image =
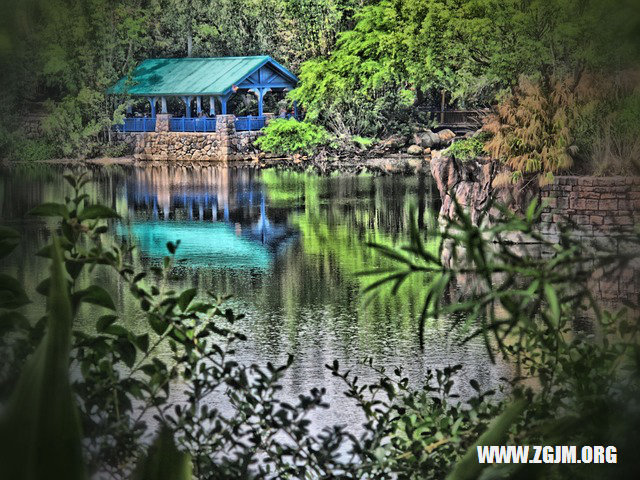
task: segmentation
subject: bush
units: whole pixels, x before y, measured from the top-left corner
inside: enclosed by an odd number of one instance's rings
[[[57,149],[49,142],[39,139],[27,138],[15,132],[10,132],[3,129],[0,132],[0,157],[14,161],[25,161],[29,162],[36,161],[48,160],[56,157]]]
[[[22,161],[39,161],[48,160],[56,157],[57,150],[53,145],[46,141],[38,139],[30,139],[26,138],[17,141],[14,147],[12,155],[15,160]]]
[[[568,152],[571,145],[570,125],[574,118],[576,101],[575,82],[568,78],[554,79],[544,82],[522,77],[516,90],[498,105],[496,113],[490,116],[485,128],[495,136],[488,144],[487,149],[492,157],[505,163],[514,173],[514,179],[523,175],[537,176],[541,184],[552,180],[554,174],[570,167],[574,161]]]
[[[484,148],[487,138],[487,137],[484,133],[477,136],[470,138],[456,141],[442,153],[446,156],[453,157],[462,161],[468,161],[474,159],[484,153]]]
[[[324,128],[307,122],[302,122],[292,119],[277,119],[269,123],[263,130],[263,135],[255,141],[255,145],[262,150],[271,153],[282,155],[298,153],[309,155],[317,151],[319,147],[327,144],[329,140],[329,134]]]
[[[492,157],[505,163],[513,172],[513,178],[519,178],[524,175],[537,176],[542,184],[552,180],[553,174],[569,170],[573,173],[609,175],[637,173],[640,169],[640,142],[637,137],[637,132],[640,127],[640,96],[637,90],[640,71],[626,71],[615,74],[595,74],[583,73],[579,78],[567,77],[538,81],[522,78],[517,89],[500,103],[495,114],[490,116],[485,128],[496,135],[486,146]]]

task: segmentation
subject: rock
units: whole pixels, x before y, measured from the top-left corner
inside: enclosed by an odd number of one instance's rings
[[[411,170],[416,171],[416,172],[420,170],[422,166],[422,159],[412,158],[407,160],[407,165]]]
[[[407,152],[410,155],[417,156],[422,155],[423,151],[422,147],[418,145],[412,145],[408,147]]]
[[[380,147],[384,149],[388,149],[395,150],[399,149],[405,146],[408,140],[402,135],[397,134],[389,137],[385,139],[380,142]]]
[[[445,129],[438,132],[438,136],[440,140],[440,144],[443,145],[448,145],[456,136],[454,132],[449,129]]]
[[[507,206],[514,212],[523,213],[529,203],[537,194],[537,187],[529,185],[525,185],[525,181],[498,187],[494,186],[493,182],[496,176],[506,171],[504,166],[484,159],[462,162],[451,158],[433,154],[430,164],[430,169],[440,195],[442,202],[440,213],[440,218],[452,218],[456,216],[454,198],[462,205],[468,207],[471,215],[471,221],[476,225],[491,199]],[[493,206],[488,220],[491,224],[491,217],[500,214]]]
[[[425,131],[414,134],[414,143],[424,148],[431,148],[435,147],[439,145],[441,141],[439,136],[430,130]]]

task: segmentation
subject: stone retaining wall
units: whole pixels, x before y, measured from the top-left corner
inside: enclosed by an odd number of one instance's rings
[[[235,117],[231,115],[218,115],[216,122],[216,131],[207,133],[195,132],[176,132],[168,131],[168,118],[166,128],[159,114],[155,132],[124,134],[122,140],[132,144],[135,158],[144,161],[200,161],[223,162],[246,159],[258,153],[253,146],[253,142],[259,135],[260,131],[246,131],[238,132],[235,128]]]
[[[576,227],[573,233],[586,241],[594,241],[606,247],[615,249],[620,253],[629,253],[629,243],[624,241],[624,234],[632,231],[634,226],[640,219],[640,177],[589,177],[561,176],[556,178],[554,184],[543,187],[540,192],[541,199],[547,202],[548,206],[542,214],[540,229],[542,233],[551,240],[558,239],[558,224],[568,221],[574,223]],[[640,290],[640,266],[635,261],[616,278],[607,277],[601,272],[594,272],[593,285],[600,298],[610,302],[622,300],[637,301]]]
[[[640,178],[634,177],[592,177],[558,176],[553,184],[543,187],[540,193],[541,198],[548,203],[548,207],[542,216],[541,225],[549,234],[553,234],[559,221],[568,219],[577,225],[581,236],[592,237],[606,237],[630,229],[636,221],[640,220]]]

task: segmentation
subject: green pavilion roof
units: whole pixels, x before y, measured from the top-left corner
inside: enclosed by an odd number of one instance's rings
[[[106,92],[112,94],[128,94],[138,96],[170,96],[193,95],[222,95],[231,91],[233,85],[238,85],[262,67],[268,68],[274,74],[270,77],[278,82],[273,84],[284,88],[293,87],[297,82],[297,77],[269,56],[248,56],[244,57],[184,58],[149,59],[142,62],[133,72],[131,76],[122,78]]]

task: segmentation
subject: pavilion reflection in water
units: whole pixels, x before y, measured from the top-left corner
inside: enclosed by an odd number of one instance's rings
[[[145,256],[158,260],[166,254],[166,242],[181,240],[177,258],[188,258],[190,266],[233,269],[268,269],[276,255],[284,251],[298,234],[286,224],[286,212],[268,208],[269,202],[266,187],[259,182],[254,171],[247,169],[234,169],[223,167],[201,167],[197,168],[163,165],[134,170],[127,182],[127,201],[131,223],[131,233]]]

